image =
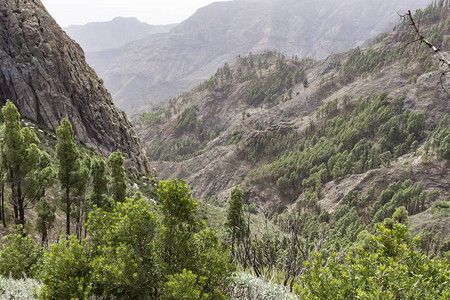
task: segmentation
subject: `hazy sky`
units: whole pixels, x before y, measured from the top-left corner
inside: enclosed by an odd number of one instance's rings
[[[217,1],[209,0],[41,0],[51,14],[62,27],[75,24],[83,24],[94,21],[108,21],[118,16],[129,17],[136,17],[140,20],[152,24],[163,24],[178,23],[186,19],[190,16],[199,8]]]

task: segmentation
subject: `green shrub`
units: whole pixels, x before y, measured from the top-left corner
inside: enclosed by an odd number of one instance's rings
[[[4,237],[4,247],[0,254],[0,274],[4,276],[10,276],[15,279],[26,277],[34,277],[38,271],[38,263],[42,255],[42,251],[29,236],[24,237],[20,225],[15,231],[15,233]]]
[[[163,300],[193,300],[208,299],[208,294],[203,293],[200,286],[205,280],[205,278],[201,278],[198,280],[196,275],[190,271],[186,271],[186,269],[183,269],[182,273],[167,276],[168,281],[165,284],[164,293],[162,297]]]
[[[90,264],[91,256],[91,250],[86,242],[79,243],[75,236],[69,236],[69,240],[65,240],[62,236],[59,244],[52,244],[43,256],[41,272],[38,275],[38,279],[41,279],[44,285],[41,289],[40,296],[44,299],[88,299],[92,294],[92,268]]]

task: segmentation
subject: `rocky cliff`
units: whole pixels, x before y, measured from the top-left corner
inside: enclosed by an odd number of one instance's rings
[[[141,147],[140,142],[125,114],[114,106],[110,94],[103,85],[102,81],[86,62],[84,54],[79,45],[69,38],[50,15],[39,0],[1,0],[0,8],[0,104],[4,104],[8,98],[15,103],[22,115],[54,130],[58,127],[62,118],[66,118],[72,123],[77,140],[105,155],[118,149],[123,153],[127,169],[135,173],[140,172],[151,173],[152,171]]]

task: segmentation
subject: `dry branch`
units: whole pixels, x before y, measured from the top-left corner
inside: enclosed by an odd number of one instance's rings
[[[426,38],[420,31],[419,26],[414,19],[412,13],[409,9],[405,15],[399,15],[403,19],[409,18],[410,26],[412,26],[417,36],[415,40],[410,42],[405,45],[405,49],[408,46],[419,41],[418,50],[422,44],[426,45],[435,52],[441,64],[440,76],[440,80],[441,86],[448,95],[448,90],[444,87],[443,79],[450,71],[450,60],[443,55],[439,48],[435,46],[430,42]]]

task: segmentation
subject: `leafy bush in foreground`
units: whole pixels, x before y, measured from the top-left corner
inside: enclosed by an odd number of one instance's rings
[[[307,270],[301,283],[297,288],[297,292],[305,299],[449,299],[450,293],[448,286],[450,275],[450,269],[446,260],[430,259],[418,250],[418,239],[411,237],[407,225],[399,223],[390,225],[388,221],[385,225],[381,225],[375,235],[360,234],[359,239],[354,245],[356,250],[348,252],[344,262],[342,262],[335,253],[325,261],[318,253],[312,262],[305,265]]]

